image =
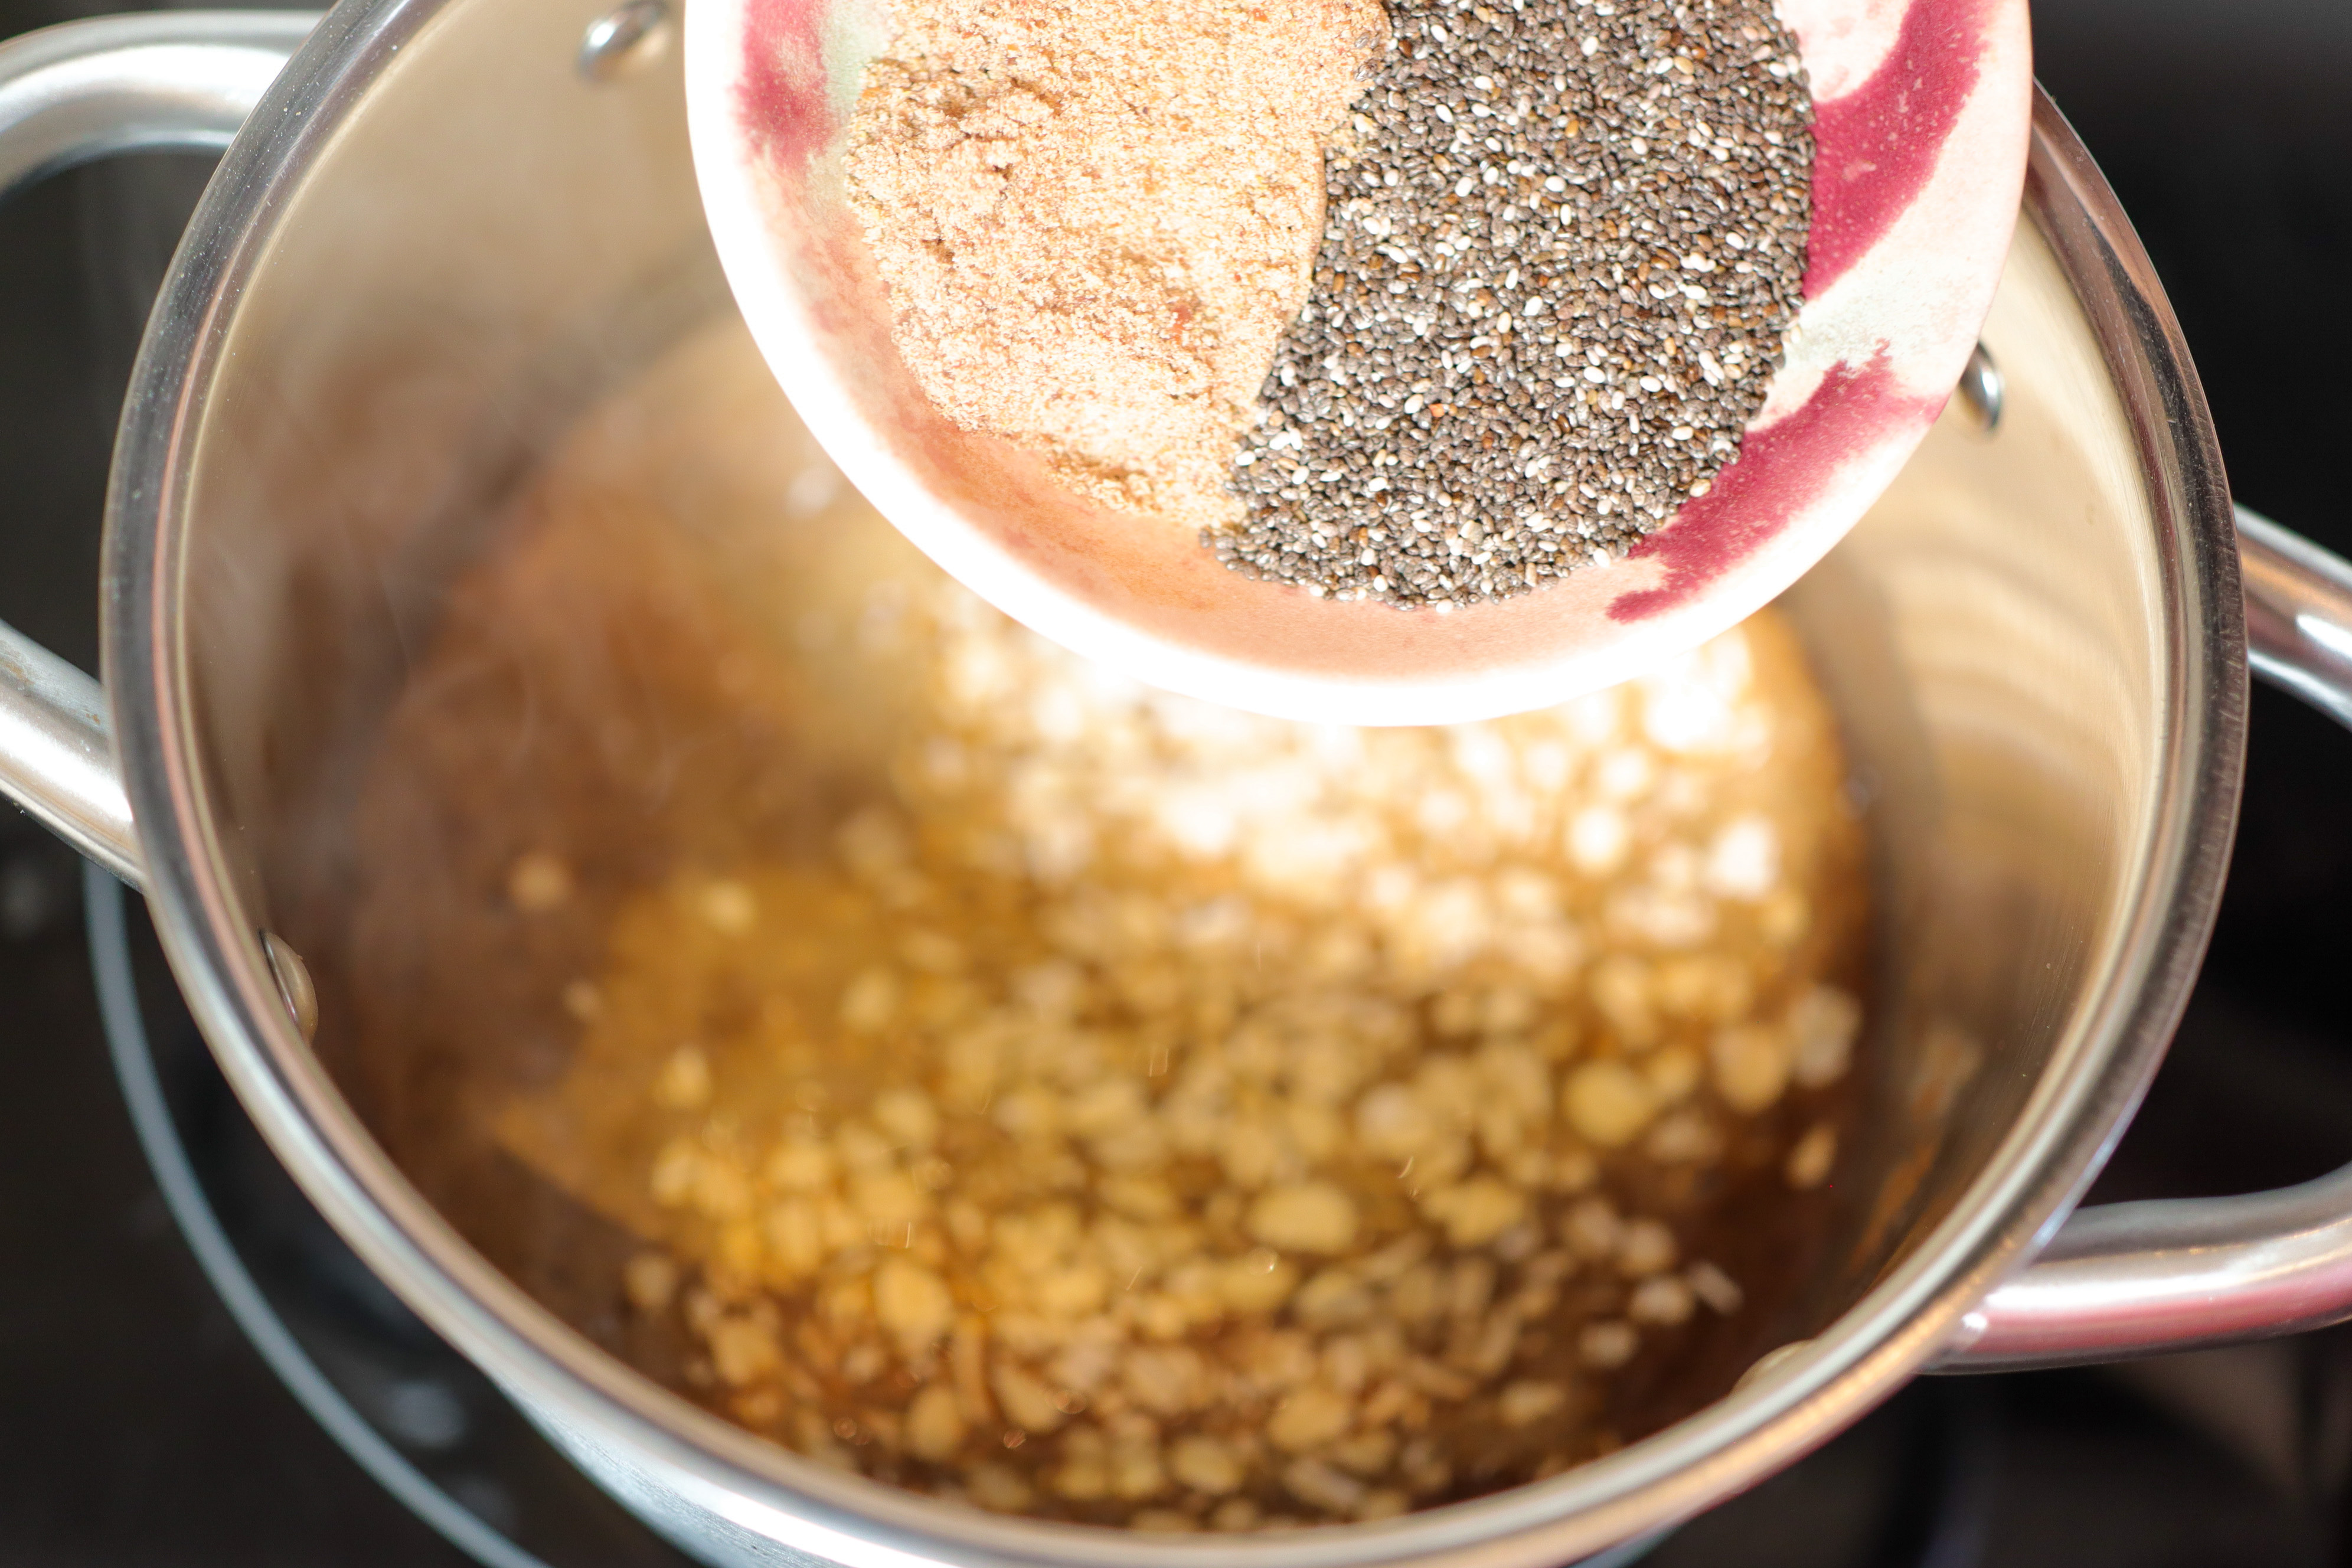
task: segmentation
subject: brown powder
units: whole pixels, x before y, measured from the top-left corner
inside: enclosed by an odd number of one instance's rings
[[[964,428],[1003,436],[1040,455],[1060,482],[1100,503],[1202,528],[1231,524],[1241,513],[1227,484],[1236,435],[1249,418],[1278,340],[1304,303],[1324,222],[1324,151],[1387,41],[1385,13],[1377,0],[908,0],[894,9],[895,38],[868,68],[850,132],[846,184],[889,293],[898,347],[932,403]]]

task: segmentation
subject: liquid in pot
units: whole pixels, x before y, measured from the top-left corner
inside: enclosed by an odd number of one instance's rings
[[[364,791],[351,984],[375,1121],[419,1181],[499,1260],[601,1341],[730,1418],[818,1460],[985,1508],[1157,1530],[1251,1529],[1382,1516],[1555,1473],[1671,1418],[1770,1342],[1773,1303],[1810,1254],[1850,1097],[1842,1089],[1859,1024],[1864,867],[1833,725],[1790,633],[1769,613],[1643,681],[1538,714],[1444,730],[1345,730],[1258,719],[1137,688],[1034,637],[949,582],[838,484],[734,328],[698,338],[583,423],[465,582],[396,711]]]

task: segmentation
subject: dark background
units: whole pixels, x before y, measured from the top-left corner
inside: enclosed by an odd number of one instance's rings
[[[216,1303],[173,1227],[131,1137],[99,1033],[80,915],[78,863],[19,816],[0,806],[0,1563],[68,1564],[457,1564],[460,1556],[379,1491],[284,1394]],[[2099,1371],[1925,1382],[1820,1456],[1687,1529],[1652,1560],[1661,1568],[1877,1565],[2121,1568],[2352,1564],[2352,1337],[2336,1331],[2277,1344]],[[2345,0],[2040,0],[2038,68],[2137,221],[2198,358],[2240,500],[2349,553],[2352,519],[2336,500],[2352,340],[2352,4]],[[2171,1061],[2095,1196],[2225,1193],[2303,1179],[2352,1158],[2352,1003],[2343,993],[2352,903],[2352,739],[2282,697],[2257,690],[2242,826],[2215,947]],[[208,169],[201,160],[150,157],[67,174],[0,205],[0,616],[87,667],[94,665],[97,523],[116,411],[149,299]],[[71,3],[0,0],[0,37],[88,13]]]

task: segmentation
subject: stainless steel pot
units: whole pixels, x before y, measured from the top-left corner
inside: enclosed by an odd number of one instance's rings
[[[275,937],[328,906],[351,774],[493,496],[591,394],[726,303],[708,256],[655,0],[601,16],[610,0],[352,0],[321,21],[180,13],[75,24],[0,46],[0,179],[134,145],[228,145],[152,315],[117,443],[104,552],[105,688],[0,631],[0,784],[79,847],[146,891],[185,995],[246,1106],[317,1205],[374,1268],[603,1483],[662,1531],[712,1563],[1175,1564],[1552,1563],[1640,1540],[1797,1458],[1918,1373],[2090,1359],[2288,1331],[2352,1315],[2352,1173],[2255,1197],[2070,1211],[2157,1068],[2214,918],[2240,784],[2246,664],[2352,723],[2352,568],[2231,507],[2195,374],[2146,258],[2078,142],[2047,103],[2038,115],[2026,213],[1979,369],[1917,460],[1863,526],[1787,600],[1842,714],[1872,824],[1883,924],[1864,1135],[1839,1169],[1851,1201],[1792,1313],[1802,1335],[1696,1414],[1601,1461],[1521,1489],[1381,1524],[1187,1542],[980,1516],[814,1468],[690,1406],[588,1344],[486,1263],[393,1167],[308,1041],[317,1005],[295,950]]]

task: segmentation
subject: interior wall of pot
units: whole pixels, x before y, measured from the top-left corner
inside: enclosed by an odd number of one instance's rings
[[[1862,525],[1787,597],[1841,718],[1853,771],[1852,790],[1871,825],[1877,933],[1867,1090],[1832,1254],[1839,1265],[1811,1280],[1791,1325],[1825,1321],[1907,1255],[1948,1212],[2060,1073],[2103,1048],[2092,1015],[2116,983],[2123,921],[2154,831],[2169,690],[2162,563],[2132,435],[2092,330],[2050,247],[2031,221],[2021,223],[1982,342],[2002,374],[2006,395],[1993,429],[1957,396],[1917,456]]]
[[[396,1059],[362,1059],[353,1012],[354,802],[385,714],[436,633],[445,591],[495,541],[504,502],[586,406],[728,302],[691,182],[676,53],[616,79],[593,82],[575,65],[586,28],[611,9],[607,0],[460,0],[438,8],[365,87],[359,105],[291,191],[230,321],[195,437],[184,552],[188,664],[206,804],[230,884],[247,902],[246,927],[275,931],[306,956],[322,994],[319,1057],[428,1196],[460,1214],[478,1245],[583,1326],[606,1299],[619,1240],[585,1213],[475,1147],[453,1148],[437,1132],[448,1083],[436,1040]],[[466,968],[496,1000],[530,988],[536,954],[474,949]],[[420,948],[376,954],[387,976],[430,967],[427,948],[453,925],[427,903],[416,910]],[[500,1073],[544,1063],[543,1042],[513,1034],[481,1048]],[[467,829],[446,821],[414,824],[416,865],[455,864],[437,836]],[[502,800],[518,825],[562,805],[544,797]],[[474,891],[443,880],[432,896],[457,903]]]
[[[692,638],[655,647],[630,627],[593,628],[569,689],[520,689],[491,662],[467,675],[512,768],[483,770],[478,789],[359,820],[355,805],[386,714],[425,658],[451,584],[509,528],[530,526],[509,504],[538,458],[594,399],[726,305],[696,209],[674,59],[613,84],[584,81],[572,58],[603,0],[457,0],[407,45],[293,196],[234,319],[197,438],[185,558],[188,659],[210,807],[250,927],[275,929],[308,957],[322,992],[320,1058],[396,1161],[485,1253],[593,1337],[658,1371],[674,1352],[621,1317],[612,1280],[631,1242],[468,1131],[470,1100],[560,1072],[573,1031],[550,979],[593,968],[604,914],[678,851],[647,805],[681,786],[709,792],[701,844],[800,832],[807,805],[717,764],[679,784],[680,715],[660,695],[695,673]],[[1717,1396],[1758,1353],[1824,1327],[1946,1215],[2056,1061],[2081,1049],[2084,999],[2113,954],[2116,919],[2147,837],[2162,710],[2161,616],[2147,505],[2095,344],[2048,250],[2027,226],[1986,338],[2009,377],[2006,416],[1989,437],[1956,408],[1872,518],[1787,600],[1844,724],[1874,858],[1876,971],[1861,1076],[1866,1110],[1839,1158],[1819,1258],[1656,1404],[1660,1422]],[[519,931],[490,878],[520,853],[554,844],[577,868],[581,891],[560,920]],[[398,886],[360,885],[360,836],[402,832]],[[362,995],[402,995],[413,1029],[363,1009]],[[609,707],[593,723],[556,724],[595,691]]]

